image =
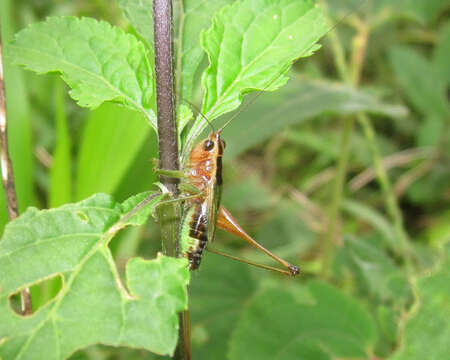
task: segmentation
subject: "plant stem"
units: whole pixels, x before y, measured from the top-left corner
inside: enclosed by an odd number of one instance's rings
[[[1,33],[0,36],[0,165],[2,177],[2,181],[6,196],[9,219],[11,221],[18,217],[18,206],[17,197],[14,180],[12,163],[9,155],[8,142],[7,125],[6,102],[6,95],[4,83],[3,70],[2,46]],[[29,288],[25,288],[21,293],[21,311],[23,315],[28,315],[32,313],[32,303]]]
[[[394,249],[399,255],[402,254],[406,264],[406,268],[409,269],[410,261],[409,241],[405,229],[404,231],[403,217],[385,167],[383,166],[382,159],[376,140],[376,134],[370,118],[364,113],[359,113],[357,116],[358,121],[362,128],[372,154],[372,158],[374,165],[375,171],[383,193],[387,211],[394,224],[395,234],[399,244],[398,249]],[[354,27],[358,30],[358,34],[353,40],[352,73],[353,82],[356,88],[359,84],[360,78],[369,35],[369,30],[367,25],[355,17],[354,22]]]
[[[374,164],[375,172],[384,195],[387,211],[393,222],[396,235],[399,242],[399,248],[395,249],[397,253],[402,255],[404,257],[407,267],[409,267],[409,243],[407,235],[404,229],[403,217],[390,181],[386,171],[382,163],[382,158],[376,142],[376,133],[370,120],[363,112],[358,115],[358,121],[362,128],[372,154]]]
[[[175,118],[172,43],[172,5],[170,0],[155,0],[153,3],[155,60],[158,130],[159,152],[160,165],[161,169],[174,170],[179,170],[178,157],[178,151]],[[171,256],[176,256],[176,238],[177,234],[176,223],[177,214],[174,204],[166,206],[161,206],[160,219],[163,232],[163,249],[165,254]],[[161,176],[161,181],[169,190],[173,196],[177,195],[177,186],[178,180],[165,176]]]
[[[179,170],[179,161],[176,128],[176,121],[173,66],[173,36],[172,0],[153,0],[154,37],[155,59],[158,130],[160,168],[168,170]],[[178,256],[179,248],[178,243],[178,230],[180,218],[180,207],[176,201],[159,207],[158,215],[161,228],[163,251],[167,256]],[[190,360],[189,343],[190,339],[185,335],[189,326],[184,313],[179,316],[179,341],[173,359],[180,360]],[[161,175],[161,181],[175,197],[178,193],[178,180]]]
[[[334,258],[334,254],[336,238],[336,234],[338,233],[338,225],[343,192],[346,178],[351,141],[351,137],[354,125],[354,119],[350,117],[342,119],[341,149],[337,167],[337,173],[334,184],[330,209],[329,210],[329,226],[323,249],[323,253],[322,278],[329,278],[331,274],[331,270]]]
[[[350,152],[351,136],[353,132],[354,122],[354,118],[347,118],[343,119],[341,139],[341,151],[337,166],[338,168],[333,190],[332,200],[329,212],[330,219],[328,232],[323,247],[323,254],[322,277],[329,278],[331,274],[331,270],[334,259],[336,236],[339,231],[338,226],[340,215],[340,209],[346,180],[349,156]],[[368,34],[368,30],[361,21],[359,22],[360,28],[353,40],[352,59],[351,67],[346,63],[344,52],[338,36],[335,32],[330,33],[330,38],[337,69],[340,76],[343,81],[357,87],[362,69]]]
[[[387,173],[382,163],[382,159],[376,142],[374,129],[368,116],[363,113],[358,113],[357,118],[362,127],[372,153],[375,171],[385,199],[387,210],[394,224],[396,235],[400,242],[399,251],[403,253],[407,268],[409,268],[410,260],[408,237],[404,229],[402,213],[401,212]],[[353,126],[353,119],[344,120],[342,139],[342,146],[340,158],[338,164],[338,171],[334,187],[332,203],[330,207],[330,224],[328,235],[324,247],[324,259],[322,273],[323,277],[329,277],[334,255],[334,247],[335,235],[339,218],[342,196],[344,189],[348,161],[350,137]],[[346,62],[345,58],[339,38],[336,34],[330,34],[330,37],[337,68],[341,78],[345,82],[358,88],[362,72],[369,34],[369,26],[358,18],[353,16],[352,21],[353,25],[357,31],[357,35],[353,38],[351,62],[349,66]]]

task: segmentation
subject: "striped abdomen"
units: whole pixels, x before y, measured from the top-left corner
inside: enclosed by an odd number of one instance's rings
[[[201,262],[203,251],[208,243],[208,220],[207,207],[205,202],[195,202],[190,204],[190,208],[186,210],[181,226],[181,250],[183,255],[189,259],[189,269],[193,270],[198,268]]]

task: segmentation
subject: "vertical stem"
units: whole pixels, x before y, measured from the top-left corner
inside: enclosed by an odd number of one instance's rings
[[[364,113],[358,113],[357,118],[362,127],[372,153],[376,173],[382,189],[386,204],[387,210],[394,223],[396,235],[399,240],[401,249],[400,250],[404,255],[406,266],[408,270],[410,266],[410,259],[408,238],[403,226],[403,217],[386,171],[383,166],[381,156],[376,142],[374,129],[370,120]],[[332,203],[330,209],[330,226],[327,239],[324,245],[324,261],[322,271],[323,277],[328,277],[333,263],[335,234],[339,217],[341,200],[344,189],[349,150],[349,140],[353,125],[353,119],[348,119],[344,122],[342,137],[342,147],[341,154],[338,165],[338,173],[335,182]],[[359,86],[369,35],[369,27],[362,21],[355,17],[352,22],[358,32],[354,38],[350,66],[346,62],[338,36],[334,34],[330,37],[332,42],[332,46],[338,71],[343,81],[357,87]]]
[[[174,101],[173,59],[172,46],[172,4],[170,0],[154,0],[153,4],[154,24],[155,64],[156,76],[157,103],[158,117],[158,128],[159,148],[160,164],[162,169],[178,170],[179,166],[178,161],[178,152],[176,131]],[[161,180],[174,195],[177,191],[177,182],[173,179],[162,177]]]
[[[157,105],[159,153],[160,165],[162,169],[179,170],[177,139],[175,117],[175,105],[173,66],[173,36],[172,0],[153,0],[153,7],[155,60]],[[179,248],[178,243],[179,205],[175,202],[159,207],[159,218],[164,254],[171,256],[176,256]],[[179,360],[190,360],[189,343],[188,329],[189,325],[186,310],[179,318],[179,339],[177,348],[173,358]],[[178,180],[161,176],[161,181],[173,195],[177,195]]]
[[[322,276],[327,279],[331,274],[331,269],[334,259],[336,235],[339,229],[338,227],[342,197],[344,190],[350,151],[351,137],[354,125],[354,118],[345,118],[343,121],[341,139],[341,152],[337,167],[337,174],[334,185],[332,199],[329,214],[330,221],[327,236],[323,248],[323,257]],[[330,38],[335,59],[339,74],[343,81],[351,84],[356,87],[358,86],[362,69],[368,37],[368,29],[362,22],[358,22],[359,27],[359,31],[353,40],[353,45],[351,63],[350,68],[345,60],[343,49],[337,34],[332,33]]]
[[[15,188],[12,164],[9,154],[8,145],[7,123],[6,104],[6,97],[3,72],[2,47],[1,34],[0,35],[0,164],[2,177],[2,181],[6,196],[9,219],[13,220],[18,217],[18,207],[17,196]],[[21,308],[22,314],[27,315],[32,313],[32,303],[29,288],[25,288],[21,293]]]
[[[155,0],[153,3],[155,60],[156,82],[158,129],[159,152],[160,166],[162,169],[179,170],[178,157],[178,152],[175,120],[174,97],[173,63],[172,42],[172,5],[170,0]],[[161,226],[163,250],[166,255],[172,256],[176,256],[177,220],[177,208],[176,204],[165,205],[160,207],[159,218]],[[177,195],[177,180],[172,178],[161,176],[161,181],[169,190],[173,195]]]
[[[351,137],[354,125],[354,119],[350,117],[342,119],[341,149],[337,167],[337,173],[334,184],[331,205],[329,211],[329,227],[323,247],[323,254],[322,277],[326,278],[330,278],[332,263],[333,265],[336,235],[339,229],[338,225],[343,192],[346,178],[351,141]]]
[[[377,145],[375,131],[369,118],[364,113],[360,113],[358,116],[358,121],[362,128],[371,150],[374,164],[375,172],[384,195],[387,209],[387,211],[393,222],[396,236],[399,241],[399,249],[395,249],[398,254],[402,254],[405,260],[406,266],[408,268],[410,264],[409,263],[410,258],[409,253],[409,244],[407,235],[404,229],[403,217],[390,181],[386,171],[382,163],[382,158]]]

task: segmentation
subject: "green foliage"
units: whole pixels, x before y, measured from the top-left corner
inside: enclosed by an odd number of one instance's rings
[[[118,0],[119,5],[123,11],[124,14],[136,30],[141,37],[151,44],[153,44],[153,11],[152,7],[153,1],[151,0]]]
[[[83,135],[79,150],[77,169],[76,199],[80,200],[98,192],[114,193],[129,169],[133,160],[147,138],[151,130],[143,116],[126,108],[120,108],[112,104],[105,104],[90,113]]]
[[[231,123],[224,133],[227,140],[230,145],[226,157],[235,156],[269,138],[274,132],[278,132],[290,125],[298,124],[326,113],[350,114],[364,111],[396,118],[406,116],[406,109],[402,106],[386,104],[371,95],[347,86],[343,86],[335,83],[302,79],[292,79],[286,86],[275,94],[262,95],[262,106],[250,108],[243,114],[239,120],[248,124],[244,132],[238,121]],[[277,119],[276,123],[273,119]]]
[[[198,275],[194,275],[190,291],[191,296],[190,307],[192,322],[193,358],[205,359],[210,357],[218,360],[226,358],[232,332],[236,325],[246,304],[256,291],[255,286],[248,268],[245,264],[239,264],[212,254],[203,260],[202,267]]]
[[[191,147],[210,130],[196,107],[217,123],[216,129],[228,120],[220,115],[244,110],[225,130],[223,203],[258,242],[301,268],[300,281],[269,273],[205,252],[200,270],[192,275],[189,297],[192,332],[193,359],[298,359],[313,360],[341,358],[378,359],[443,359],[447,355],[448,323],[448,262],[445,251],[449,238],[448,186],[450,181],[449,146],[450,27],[446,0],[329,0],[178,0],[174,2],[174,58],[178,140],[184,166]],[[50,210],[31,208],[7,227],[0,243],[0,358],[5,359],[168,359],[177,342],[177,313],[187,306],[186,285],[189,277],[185,261],[158,256],[158,227],[146,220],[163,197],[155,198],[135,215],[129,213],[148,193],[133,195],[148,190],[157,178],[152,161],[158,154],[155,111],[152,0],[139,0],[99,1],[17,2],[0,1],[1,28],[4,46],[10,144],[21,213],[29,204]],[[212,247],[272,266],[272,260],[220,230]],[[334,234],[327,240],[333,197],[336,192],[336,164],[344,158],[346,144],[350,150]],[[355,125],[346,141],[342,125],[363,112],[376,132],[374,140]],[[21,289],[31,286],[35,314],[25,317],[14,313]],[[38,77],[11,65],[15,63],[38,73],[57,72],[69,86],[71,100],[57,77]],[[380,172],[374,170],[374,147],[393,187],[379,186]],[[324,243],[331,239],[333,259],[329,276],[323,276]],[[399,203],[403,222],[387,211],[386,193]],[[398,223],[405,232],[408,251],[398,253]],[[7,222],[3,196],[0,192],[0,225]],[[334,29],[319,52],[317,42],[329,29]],[[128,32],[102,21],[72,15],[100,17],[125,28]],[[271,91],[257,98],[257,93],[244,100],[246,94],[260,90]],[[116,202],[110,196],[96,193],[106,192],[126,202]],[[120,8],[131,26],[119,16]],[[89,110],[77,108],[71,99]],[[12,39],[15,29],[23,29]]]
[[[438,359],[442,359],[448,357],[449,353],[448,342],[450,335],[450,326],[448,320],[450,316],[450,295],[448,289],[448,285],[450,282],[450,264],[447,254],[447,259],[436,270],[433,274],[418,279],[416,283],[416,303],[408,317],[405,325],[402,346],[390,359],[395,360]]]
[[[94,108],[106,101],[116,101],[142,112],[156,128],[156,122],[154,115],[153,64],[153,54],[147,55],[147,51],[142,43],[134,37],[107,23],[88,18],[79,19],[74,17],[55,17],[47,19],[44,23],[34,24],[17,34],[15,40],[9,46],[12,62],[23,66],[38,73],[44,73],[54,71],[61,72],[63,78],[72,89],[70,95],[80,106]]]
[[[217,11],[218,11],[224,6],[230,3],[230,0],[219,0],[203,1],[199,7],[199,1],[193,0],[184,0],[179,2],[180,4],[179,9],[174,9],[179,11],[178,19],[179,25],[177,40],[179,41],[180,45],[176,54],[177,68],[176,70],[179,77],[178,94],[181,99],[191,99],[196,73],[202,61],[206,56],[200,45],[199,39],[200,33],[211,25],[211,19]]]
[[[72,197],[72,183],[71,176],[72,172],[71,165],[71,141],[67,121],[67,117],[65,109],[64,95],[60,87],[55,91],[57,95],[55,101],[55,124],[57,140],[55,146],[50,176],[50,184],[49,203],[50,207],[56,207],[70,202]],[[56,86],[61,87],[61,82],[57,82]]]
[[[285,290],[282,286],[266,290],[252,300],[239,321],[231,341],[230,349],[230,359],[281,359],[302,357],[308,359],[331,359],[336,357],[349,358],[362,358],[371,353],[376,337],[374,323],[367,311],[356,301],[346,296],[330,286],[320,282],[309,282],[308,291],[300,296]],[[248,342],[249,337],[254,340]]]
[[[162,354],[169,354],[174,350],[177,339],[177,312],[185,308],[187,303],[186,287],[189,277],[186,261],[162,257],[149,261],[136,258],[129,261],[126,268],[126,280],[123,284],[107,245],[117,231],[128,225],[142,225],[161,196],[156,196],[149,204],[131,217],[127,217],[127,213],[149,194],[145,193],[134,197],[121,204],[114,202],[110,196],[99,194],[79,203],[42,211],[32,208],[7,226],[0,247],[0,307],[0,337],[5,338],[0,353],[6,359],[30,359],[35,358],[64,359],[74,351],[94,343],[140,347]],[[8,300],[10,295],[24,287],[55,275],[63,276],[63,287],[57,297],[31,317],[20,317],[13,313]]]
[[[201,43],[208,56],[210,64],[204,74],[202,82],[205,89],[202,111],[211,120],[227,112],[234,110],[242,101],[242,95],[256,89],[276,90],[288,80],[285,76],[278,76],[285,73],[295,59],[311,55],[318,47],[315,43],[324,35],[327,29],[326,21],[321,12],[311,1],[281,0],[250,0],[242,2],[239,1],[222,9],[213,20],[213,26],[201,35]],[[196,137],[206,126],[206,122],[200,118],[190,131],[188,139]],[[189,145],[185,148],[190,149]]]

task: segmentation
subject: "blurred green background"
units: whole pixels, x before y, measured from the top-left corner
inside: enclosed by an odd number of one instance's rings
[[[327,280],[339,294],[352,297],[370,316],[373,332],[368,335],[367,358],[419,359],[420,349],[410,356],[403,350],[392,356],[405,337],[414,343],[414,330],[404,330],[403,321],[411,307],[432,295],[414,282],[420,276],[434,271],[445,258],[450,232],[450,111],[448,98],[450,79],[450,7],[448,1],[327,0],[326,4],[331,23],[337,26],[322,43],[323,47],[317,54],[295,64],[288,85],[278,92],[263,94],[226,129],[224,136],[227,143],[223,203],[256,239],[277,254],[301,266],[304,273],[298,280],[287,279],[207,253],[200,270],[193,274],[191,306],[194,359],[225,359],[228,353],[235,359],[246,340],[246,322],[252,323],[250,309],[257,307],[259,294],[267,292],[283,301],[282,291],[301,298],[305,291],[315,292],[313,279]],[[113,193],[118,200],[149,189],[156,180],[151,160],[157,156],[156,134],[139,114],[113,104],[106,104],[93,111],[77,107],[67,94],[67,86],[55,75],[38,76],[6,63],[5,68],[10,145],[21,212],[31,205],[46,209],[82,199],[98,192]],[[0,15],[3,43],[10,41],[14,33],[28,24],[52,15],[89,16],[105,20],[133,32],[115,1],[97,0],[0,0]],[[128,258],[137,255],[152,257],[160,248],[157,224],[150,220],[146,227],[123,232],[111,243],[118,265],[122,270]],[[74,354],[73,359],[149,359],[157,356],[138,351],[96,346]],[[218,231],[215,247],[270,265],[271,261],[238,240]],[[33,288],[34,307],[38,308],[56,294],[58,283]],[[4,193],[0,191],[0,234],[7,221]],[[347,160],[347,172],[342,189],[335,182]],[[267,319],[264,330],[270,335],[282,337]],[[379,182],[380,165],[385,169],[390,181]],[[300,322],[291,326],[297,331],[308,327]],[[278,305],[274,300],[266,306],[269,312]],[[317,285],[319,297],[329,291]],[[328,271],[323,270],[324,262],[329,264]],[[196,85],[197,99],[202,92]],[[305,359],[322,358],[305,355]],[[371,140],[372,129],[376,138]]]

